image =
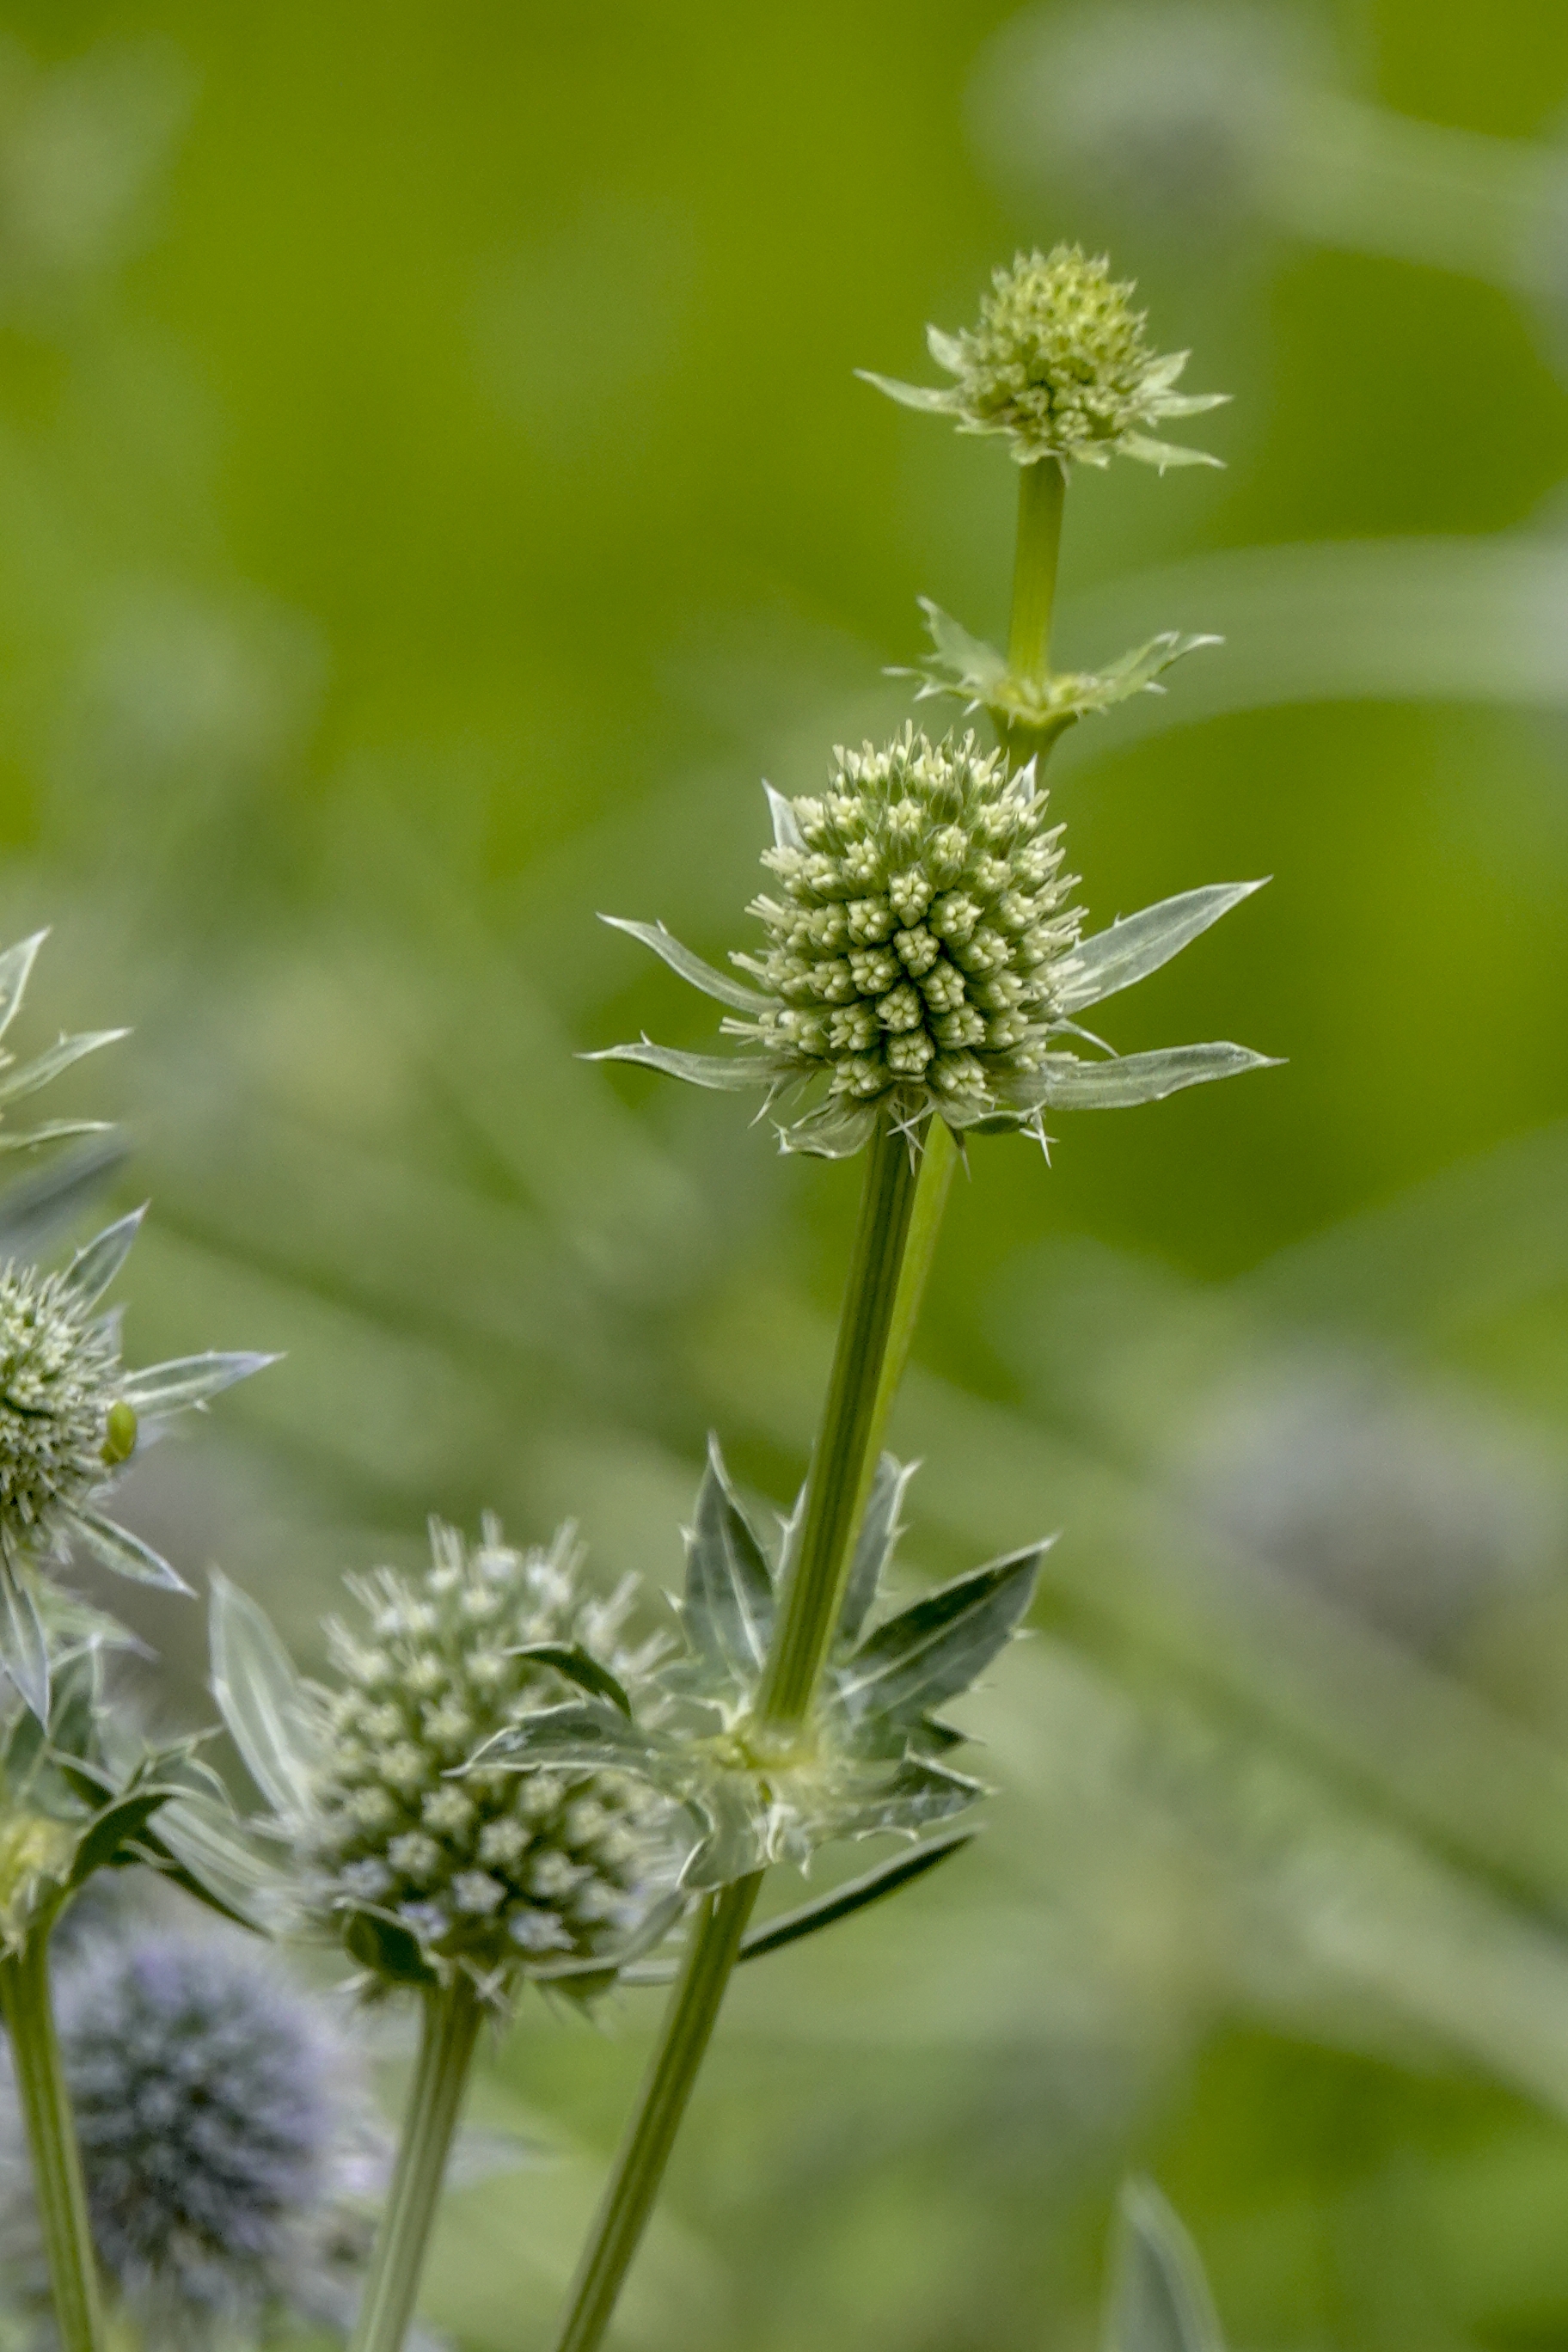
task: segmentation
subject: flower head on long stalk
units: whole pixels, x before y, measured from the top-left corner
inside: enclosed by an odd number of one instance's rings
[[[861,1148],[886,1114],[911,1128],[932,1112],[955,1132],[1018,1129],[1041,1138],[1047,1108],[1118,1107],[1152,1100],[1184,1086],[1262,1066],[1265,1058],[1235,1045],[1204,1045],[1086,1062],[1058,1041],[1086,1036],[1076,1016],[1161,965],[1258,884],[1224,885],[1184,894],[1084,940],[1059,840],[1032,765],[1011,772],[1004,752],[981,752],[972,736],[934,743],[909,726],[887,747],[837,751],[826,793],[791,801],[769,791],[775,840],[763,859],[779,887],[752,905],[767,935],[764,952],[731,956],[758,988],[714,971],[660,927],[607,918],[647,945],[693,984],[734,1009],[723,1025],[746,1049],[731,1057],[696,1055],[642,1042],[611,1048],[599,1058],[635,1061],[707,1087],[812,1091],[806,1110],[780,1129],[784,1148],[840,1158]]]

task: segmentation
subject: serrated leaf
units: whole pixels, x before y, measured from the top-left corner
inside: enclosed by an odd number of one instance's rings
[[[975,638],[930,598],[919,599],[937,658],[954,671],[954,680],[983,700],[1006,681],[1010,670],[1005,656],[984,641]]]
[[[639,1042],[614,1046],[580,1056],[590,1062],[623,1062],[648,1067],[712,1091],[739,1091],[775,1084],[775,1074],[763,1063],[754,1058],[705,1055],[661,1046],[645,1038]]]
[[[193,1591],[169,1562],[151,1546],[126,1528],[95,1512],[79,1508],[73,1515],[69,1525],[100,1562],[113,1572],[138,1582],[190,1596]]]
[[[7,1550],[0,1553],[0,1662],[28,1708],[44,1724],[48,1719],[50,1697],[50,1668],[47,1640],[34,1595],[26,1578],[18,1574]]]
[[[595,1696],[605,1698],[629,1719],[633,1714],[629,1698],[619,1680],[580,1643],[549,1642],[520,1645],[504,1653],[510,1657],[528,1659],[547,1666]]]
[[[1086,1109],[1134,1107],[1161,1099],[1185,1087],[1279,1065],[1279,1060],[1225,1041],[1170,1048],[1088,1062],[1070,1055],[1048,1055],[1044,1070],[1018,1089],[1017,1107]]]
[[[881,1793],[839,1816],[837,1826],[838,1835],[865,1836],[885,1832],[912,1835],[970,1807],[986,1793],[982,1783],[937,1765],[907,1759]]]
[[[89,1054],[109,1044],[121,1041],[131,1033],[124,1029],[98,1033],[84,1033],[60,1038],[56,1045],[26,1064],[17,1066],[0,1077],[0,1104],[8,1103],[40,1088]]]
[[[123,1376],[117,1393],[143,1418],[170,1414],[202,1402],[282,1359],[274,1353],[208,1351],[205,1354],[139,1369]]]
[[[0,953],[0,1035],[7,1029],[19,1008],[37,952],[49,933],[47,928]]]
[[[1188,2233],[1164,2197],[1148,2180],[1133,2179],[1124,2185],[1120,2201],[1121,2240],[1107,2331],[1107,2352],[1223,2352],[1223,2336],[1199,2257]]]
[[[146,1203],[105,1229],[74,1255],[63,1277],[63,1286],[72,1291],[83,1307],[91,1307],[112,1282],[132,1248],[146,1214]]]
[[[692,1643],[715,1664],[727,1667],[745,1688],[751,1686],[763,1668],[773,1624],[774,1599],[771,1571],[761,1545],[728,1481],[717,1438],[710,1435],[707,1463],[688,1540],[683,1619]]]
[[[1062,966],[1058,1000],[1063,1013],[1079,1012],[1135,983],[1166,963],[1234,907],[1263,887],[1263,880],[1197,887],[1151,906],[1082,941]]]
[[[316,1745],[310,1732],[300,1679],[287,1652],[261,1607],[222,1575],[214,1574],[209,1612],[209,1645],[214,1696],[255,1783],[277,1812],[286,1818],[308,1814],[312,1808]]]
[[[850,1660],[832,1673],[832,1691],[852,1723],[905,1721],[964,1692],[1006,1642],[1028,1606],[1047,1543],[1041,1543],[962,1576],[927,1594],[875,1630]]]
[[[844,1592],[836,1637],[840,1644],[854,1643],[879,1589],[900,1530],[900,1513],[903,1496],[917,1465],[901,1465],[891,1454],[884,1453],[878,1462]]]
[[[681,977],[706,994],[738,1010],[752,1014],[767,1009],[770,1000],[706,963],[668,931],[662,922],[648,923],[601,914],[598,919],[647,946]]]

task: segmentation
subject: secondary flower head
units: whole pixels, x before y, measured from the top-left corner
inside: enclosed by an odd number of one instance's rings
[[[290,1683],[291,1671],[256,1606],[223,1584],[214,1598],[215,1688],[247,1762],[281,1816],[299,1859],[301,1923],[334,1937],[381,1980],[447,1980],[458,1969],[498,1997],[521,1975],[568,1978],[606,1969],[663,1931],[682,1906],[677,1881],[691,1839],[685,1813],[622,1771],[498,1770],[455,1777],[479,1746],[505,1728],[527,1743],[531,1727],[576,1687],[628,1709],[663,1644],[628,1643],[623,1632],[637,1590],[630,1578],[606,1597],[590,1592],[570,1528],[547,1551],[513,1549],[489,1517],[478,1547],[433,1522],[433,1565],[416,1580],[384,1569],[349,1582],[363,1612],[356,1623],[328,1626],[336,1683],[324,1690]],[[282,1720],[295,1742],[283,1772],[258,1725]]]
[[[252,2340],[258,2326],[288,2312],[320,2318],[341,2315],[347,2283],[332,2276],[335,2240],[344,2235],[343,2200],[374,2184],[358,2177],[374,2167],[361,2057],[324,2003],[297,1985],[273,1956],[226,1935],[200,1937],[147,1926],[89,1950],[61,1976],[57,2004],[62,2061],[77,2123],[95,2244],[107,2274],[150,2343],[197,2347]],[[7,2229],[25,2247],[34,2227],[18,2151]]]
[[[765,952],[731,955],[760,988],[712,971],[660,927],[608,919],[649,946],[693,984],[733,1009],[723,1027],[751,1049],[728,1060],[642,1043],[611,1048],[601,1058],[634,1061],[712,1088],[813,1089],[813,1106],[780,1131],[785,1148],[842,1157],[867,1142],[882,1117],[911,1129],[933,1114],[955,1131],[1016,1128],[1039,1136],[1046,1105],[1100,1107],[1149,1100],[1175,1087],[1255,1066],[1259,1056],[1222,1045],[1086,1064],[1057,1046],[1081,1010],[1154,969],[1256,885],[1225,886],[1184,895],[1089,940],[1079,940],[1080,912],[1067,904],[1073,885],[1032,763],[1010,774],[1004,752],[982,752],[972,735],[934,744],[909,726],[887,747],[837,751],[826,793],[791,801],[769,790],[775,840],[763,859],[780,887],[752,904],[767,934]]]
[[[1015,461],[1026,466],[1046,459],[1105,466],[1118,453],[1163,468],[1173,464],[1220,463],[1211,456],[1151,438],[1145,428],[1220,404],[1226,394],[1181,394],[1173,389],[1189,354],[1157,355],[1145,337],[1146,315],[1131,308],[1132,282],[1112,280],[1107,259],[1088,257],[1078,246],[1058,245],[1048,254],[1018,254],[1011,268],[996,269],[976,328],[952,335],[929,327],[926,339],[932,356],[956,381],[945,388],[910,386],[862,370],[866,379],[906,405],[953,417],[962,432],[1006,435]]]

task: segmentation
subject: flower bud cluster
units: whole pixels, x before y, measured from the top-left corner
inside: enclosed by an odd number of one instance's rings
[[[779,1064],[804,1076],[826,1075],[831,1095],[862,1104],[902,1088],[960,1122],[984,1114],[997,1076],[1037,1067],[1056,1007],[1055,972],[1078,940],[1081,914],[1063,907],[1075,877],[1062,875],[1061,827],[1046,827],[1046,798],[1028,772],[1010,779],[1003,752],[981,753],[972,737],[936,745],[909,727],[883,750],[839,751],[827,793],[793,802],[794,835],[763,855],[783,889],[752,904],[771,938],[765,956],[735,958],[777,1003],[743,1031],[757,1037]]]
[[[8,1265],[0,1276],[0,1536],[13,1551],[31,1552],[54,1547],[67,1523],[105,1477],[110,1419],[116,1408],[119,1358],[110,1328],[94,1315],[64,1276]]]
[[[366,1612],[363,1627],[328,1627],[341,1688],[324,1699],[323,1743],[307,1849],[313,1909],[340,1927],[358,1912],[390,1920],[413,1937],[428,1965],[461,1964],[479,1977],[590,1961],[622,1946],[672,1893],[688,1844],[681,1813],[642,1783],[616,1771],[460,1769],[483,1743],[560,1702],[567,1692],[559,1672],[530,1650],[571,1647],[634,1688],[649,1672],[661,1644],[628,1649],[620,1635],[636,1588],[632,1579],[605,1600],[584,1599],[570,1529],[549,1553],[506,1547],[495,1519],[487,1517],[481,1543],[470,1550],[456,1530],[433,1523],[433,1566],[415,1581],[386,1569],[349,1582]]]

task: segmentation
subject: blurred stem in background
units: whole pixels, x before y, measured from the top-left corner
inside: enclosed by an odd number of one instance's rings
[[[46,1928],[31,1932],[20,1950],[0,1958],[0,2011],[8,2032],[17,2097],[26,2123],[40,2229],[47,2260],[60,2352],[104,2352],[103,2320],[81,2163],[67,2094],[50,1995]]]
[[[482,2000],[471,1979],[459,1970],[450,1985],[425,1990],[419,2051],[405,2112],[395,2169],[378,2232],[350,2352],[399,2352],[413,2317],[428,2242],[439,2200],[447,2156],[458,2117],[482,2015]]]
[[[798,1552],[765,1670],[751,1743],[760,1763],[787,1755],[809,1713],[842,1601],[844,1584],[888,1418],[909,1353],[934,1253],[958,1149],[949,1128],[933,1116],[914,1131],[884,1115],[870,1143],[829,1385],[811,1460]],[[594,2352],[603,2338],[657,2197],[762,1885],[757,1871],[705,1897],[697,1913],[676,1987],[570,2294],[554,2352]],[[1066,481],[1065,467],[1049,458],[1022,468],[1009,653],[1014,665],[1044,677],[1049,646]],[[355,2352],[384,2352],[367,2338]]]

